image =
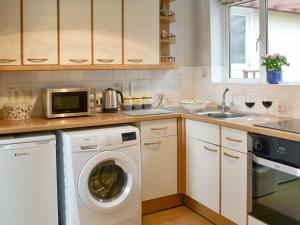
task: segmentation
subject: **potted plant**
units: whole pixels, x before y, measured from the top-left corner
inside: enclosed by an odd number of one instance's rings
[[[287,62],[287,58],[285,56],[278,54],[274,54],[270,55],[267,55],[263,57],[262,58],[262,65],[266,67],[267,73],[267,82],[270,84],[277,84],[281,82],[282,80],[282,68],[283,66],[287,66],[291,65]]]

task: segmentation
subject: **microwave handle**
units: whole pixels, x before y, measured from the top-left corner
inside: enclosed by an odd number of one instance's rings
[[[276,162],[259,157],[254,154],[253,155],[253,161],[258,164],[274,169],[285,173],[299,177],[300,177],[300,169],[289,166]]]
[[[117,94],[119,94],[121,97],[121,102],[124,103],[124,100],[122,92],[118,90],[116,90]]]

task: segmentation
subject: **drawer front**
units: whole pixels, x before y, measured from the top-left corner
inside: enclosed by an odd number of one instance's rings
[[[142,139],[147,138],[166,137],[167,136],[176,136],[177,134],[177,119],[165,119],[167,120],[163,120],[147,121],[141,122],[141,137]]]
[[[213,144],[218,145],[220,145],[220,127],[217,125],[210,124],[196,121],[188,120],[186,120],[186,136],[192,138]]]
[[[228,128],[226,127],[222,127],[221,130],[221,145],[224,147],[244,153],[247,153],[247,132],[235,129]]]
[[[146,139],[142,140],[141,144],[142,162],[142,200],[144,201],[171,195],[178,193],[177,172],[177,136],[168,136],[170,137],[154,138]]]

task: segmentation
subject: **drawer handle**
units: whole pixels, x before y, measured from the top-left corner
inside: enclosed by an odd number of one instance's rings
[[[242,140],[232,138],[228,137],[226,137],[226,140],[233,142],[240,143],[242,143]]]
[[[105,63],[111,63],[115,61],[114,59],[97,59],[98,62]]]
[[[74,63],[78,63],[78,64],[87,62],[89,60],[87,59],[70,59],[69,61]]]
[[[46,58],[28,58],[27,61],[35,63],[39,63],[44,62],[49,60]]]
[[[162,143],[163,142],[159,141],[158,142],[144,143],[145,146],[158,145]]]
[[[209,148],[210,147],[204,146],[204,149],[211,152],[217,152],[217,150]]]
[[[0,59],[0,63],[6,64],[7,63],[15,62],[17,60],[15,59]]]
[[[131,63],[141,63],[145,60],[141,59],[128,59],[127,61]]]
[[[158,131],[167,130],[169,128],[167,127],[163,127],[161,128],[151,128],[152,131]]]
[[[227,153],[225,152],[224,151],[224,155],[227,157],[235,159],[239,159],[240,157],[239,156],[235,156]]]

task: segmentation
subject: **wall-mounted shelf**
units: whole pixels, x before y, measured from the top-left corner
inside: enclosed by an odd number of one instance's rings
[[[176,22],[176,18],[174,18],[166,16],[160,16],[160,21],[166,23],[172,23]]]
[[[171,46],[175,44],[176,42],[176,35],[171,32],[171,28],[172,24],[176,22],[176,14],[172,9],[171,4],[176,0],[160,0],[160,61],[161,65],[170,66],[174,66],[176,61],[175,57],[171,56]]]
[[[71,70],[69,71],[76,70],[162,70],[175,69],[177,65],[165,64],[160,64],[156,65],[152,64],[154,65],[46,65],[34,66],[36,65],[30,66],[0,66],[0,71],[64,71]]]
[[[160,42],[163,44],[175,44],[176,42],[176,40],[165,40],[161,39]]]

